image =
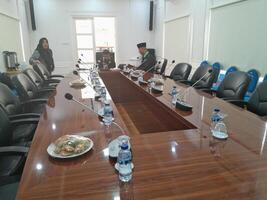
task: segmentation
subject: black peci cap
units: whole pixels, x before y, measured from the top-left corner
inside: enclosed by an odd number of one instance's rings
[[[138,49],[139,48],[141,48],[145,47],[146,49],[146,43],[145,42],[137,44]]]

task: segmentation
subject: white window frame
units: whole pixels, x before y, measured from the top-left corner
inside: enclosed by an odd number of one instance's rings
[[[83,61],[83,58],[78,55],[78,51],[81,50],[92,50],[93,52],[93,61],[91,62],[84,62],[87,64],[94,64],[95,62],[95,58],[96,60],[95,55],[96,51],[95,42],[95,32],[94,28],[95,30],[94,23],[94,17],[90,17],[86,16],[88,17],[73,17],[74,30],[75,34],[75,50],[77,58],[77,61],[80,57]],[[89,20],[87,19],[92,20],[92,33],[77,33],[76,26],[76,20]],[[77,37],[78,36],[81,35],[92,36],[92,41],[93,47],[91,48],[78,48],[78,44]]]

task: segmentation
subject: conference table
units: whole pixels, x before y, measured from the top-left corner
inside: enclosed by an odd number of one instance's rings
[[[50,98],[41,117],[27,157],[17,196],[17,200],[46,199],[122,200],[127,199],[145,200],[150,199],[203,199],[208,200],[231,199],[267,199],[267,151],[266,145],[267,121],[252,113],[213,96],[169,79],[164,79],[163,93],[155,93],[146,86],[139,85],[137,81],[117,70],[99,72],[100,76],[107,89],[113,110],[115,122],[124,129],[123,133],[118,127],[112,125],[108,130],[94,113],[74,102],[64,99],[65,93],[70,93],[78,100],[97,109],[101,104],[94,99],[94,92],[89,86],[82,89],[76,89],[69,86],[69,82],[79,78],[73,75],[66,76],[57,87],[55,92]],[[94,143],[93,149],[79,157],[71,159],[55,159],[50,157],[47,152],[47,146],[61,136],[67,134],[75,134],[89,137]],[[117,161],[109,156],[108,144],[114,139],[123,134],[129,135],[134,165],[132,180],[128,183],[120,182],[114,166]],[[218,108],[228,116],[224,120],[227,127],[229,138],[225,140],[219,140],[213,137],[210,132],[210,117],[214,108]],[[186,90],[185,101],[193,106],[192,111],[183,111],[175,108],[171,103],[170,90],[175,84],[181,93]],[[146,74],[145,79],[151,78],[152,74]]]

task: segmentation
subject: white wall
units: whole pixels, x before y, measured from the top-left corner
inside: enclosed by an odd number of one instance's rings
[[[0,3],[0,13],[8,16],[14,18],[18,18],[17,7],[17,1],[15,0],[1,0]]]
[[[154,47],[156,50],[156,55],[160,57],[163,57],[163,50],[164,32],[164,25],[165,7],[165,0],[158,0],[153,2],[155,2],[154,12],[155,10],[154,19],[154,30],[153,28],[154,35]]]
[[[17,2],[16,0],[1,0],[0,3],[0,25],[1,29],[0,34],[0,71],[6,71],[2,53],[4,51],[13,51],[17,52],[19,62],[23,57],[20,34],[20,22],[18,17]]]
[[[190,27],[188,35],[192,38],[186,44],[190,46],[190,50],[187,53],[188,60],[194,67],[198,66],[200,62],[207,59],[212,63],[218,61],[222,64],[224,69],[226,69],[231,65],[236,65],[241,70],[246,71],[251,68],[257,68],[263,76],[267,71],[267,61],[265,52],[267,47],[267,42],[266,38],[267,30],[267,14],[264,9],[267,7],[267,0],[165,0],[165,24],[171,20],[184,20],[185,16],[191,19],[187,24],[183,24],[184,27],[177,27],[182,30],[186,27]],[[176,48],[181,49],[181,45],[177,44]],[[174,36],[167,40],[176,40]],[[166,57],[171,59],[171,55],[165,55]],[[177,59],[180,56],[176,54]]]
[[[49,39],[50,46],[54,53],[54,57],[57,69],[59,73],[66,73],[70,71],[75,61],[75,45],[73,35],[73,25],[72,16],[116,16],[116,24],[117,52],[116,59],[117,63],[121,63],[128,62],[129,59],[138,55],[136,44],[139,42],[146,41],[149,47],[155,48],[155,38],[154,36],[156,31],[148,31],[149,1],[147,0],[77,0],[35,0],[34,3],[36,22],[37,30],[33,32],[31,30],[31,52],[35,49],[39,39],[44,36]],[[158,35],[162,34],[162,29],[158,32]],[[163,42],[159,42],[156,46],[160,46]]]
[[[20,21],[22,34],[22,44],[24,52],[24,58],[22,58],[26,60],[20,60],[20,63],[28,64],[28,59],[31,55],[32,51],[31,53],[30,42],[31,44],[30,37],[30,31],[29,33],[30,27],[29,12],[28,4],[26,3],[29,1],[19,0],[18,1],[17,5],[18,11],[18,16]]]
[[[213,62],[220,60],[223,65],[226,66],[234,65],[241,68],[246,71],[252,68],[256,68],[264,75],[267,71],[267,61],[266,56],[267,42],[266,38],[267,32],[267,15],[266,11],[267,5],[267,0],[249,0],[245,1],[241,1],[234,4],[229,4],[218,7],[211,7],[210,28],[210,37],[208,51],[208,58]]]
[[[175,52],[176,56],[172,55],[168,55],[168,52],[165,53],[165,57],[170,60],[174,59],[178,62],[190,62],[195,69],[203,59],[204,51],[205,28],[206,0],[166,0],[165,19],[165,25],[171,21],[177,21],[176,25],[179,25],[178,29],[183,32],[183,35],[187,34],[187,37],[184,37],[182,45],[177,44],[176,46],[172,48]],[[174,41],[178,39],[173,36],[167,40],[172,40]],[[185,55],[181,56],[180,51],[185,51]],[[182,22],[186,20],[186,23],[182,23]],[[166,45],[165,49],[169,48]],[[166,31],[164,34],[167,35]]]

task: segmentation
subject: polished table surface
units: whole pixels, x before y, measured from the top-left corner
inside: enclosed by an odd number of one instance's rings
[[[184,85],[176,83],[169,79],[165,79],[164,90],[162,94],[152,94],[147,87],[141,86],[135,81],[118,71],[101,72],[101,76],[112,98],[115,121],[120,124],[131,138],[134,165],[133,178],[129,184],[122,184],[118,179],[118,175],[114,168],[114,160],[109,158],[107,145],[113,139],[122,134],[114,125],[109,132],[94,114],[73,102],[65,100],[64,95],[68,91],[78,99],[89,105],[92,92],[90,88],[74,89],[69,87],[69,82],[78,78],[73,76],[66,76],[57,87],[56,92],[50,99],[42,115],[31,146],[23,173],[18,193],[17,198],[26,200],[35,199],[90,199],[94,200],[101,199],[115,200],[124,199],[203,199],[208,200],[217,199],[267,199],[267,151],[265,146],[266,142],[267,126],[266,121],[252,113],[237,107],[217,98],[193,89],[189,89],[185,97],[186,101],[193,105],[193,112],[185,112],[175,109],[170,102],[171,98],[169,92],[174,84],[182,91],[186,89]],[[79,134],[87,136],[93,140],[94,146],[90,152],[78,158],[67,160],[58,160],[49,157],[46,151],[48,145],[59,137],[66,134]],[[209,127],[211,111],[217,106],[228,115],[225,120],[228,130],[229,136],[228,140],[216,140],[210,134]],[[149,124],[138,121],[137,116],[147,117],[151,116],[151,122],[156,121],[153,129],[148,129]],[[170,131],[167,126],[169,120],[163,120],[162,115],[168,118],[186,126],[173,126]],[[127,93],[119,94],[119,88],[125,89],[126,85],[130,89]],[[150,103],[158,106],[160,112],[152,107]],[[125,98],[125,94],[136,98]],[[95,108],[99,106],[97,102],[94,103]],[[140,104],[140,110],[135,106]]]

